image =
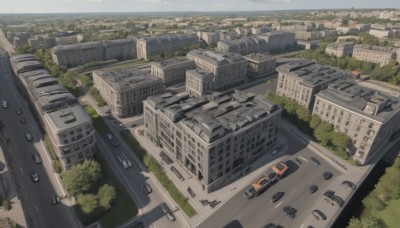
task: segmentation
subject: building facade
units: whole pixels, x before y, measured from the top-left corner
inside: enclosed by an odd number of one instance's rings
[[[255,54],[251,54],[243,57],[248,60],[248,64],[247,75],[250,77],[254,77],[265,76],[275,71],[276,65],[276,57],[266,54],[259,53]]]
[[[393,32],[390,30],[382,30],[374,29],[370,29],[369,32],[369,34],[378,38],[390,37],[393,36]]]
[[[162,147],[164,152],[169,155],[181,166],[188,171],[202,188],[207,193],[214,191],[239,178],[246,167],[263,155],[271,152],[276,147],[277,137],[277,128],[280,118],[281,108],[260,96],[250,93],[236,91],[231,95],[226,95],[219,93],[215,93],[198,98],[189,96],[167,95],[150,97],[143,102],[144,110],[144,131],[146,136],[157,145]]]
[[[267,51],[282,50],[287,49],[285,48],[290,48],[294,47],[296,43],[295,40],[295,34],[291,32],[277,31],[273,31],[271,32],[265,33],[259,36],[260,39],[264,39],[267,43]]]
[[[168,54],[172,54],[175,52],[191,46],[199,44],[199,37],[194,34],[185,34],[179,35],[173,34],[175,35],[163,35],[147,37],[142,37],[137,40],[137,58],[149,59],[154,56],[163,54],[167,53]]]
[[[195,70],[190,70],[186,71],[186,91],[189,95],[193,95],[199,97],[213,91],[213,78],[214,78],[213,74],[199,69],[193,69]]]
[[[392,60],[396,58],[395,51],[390,47],[383,47],[367,45],[355,45],[353,51],[353,57],[358,60],[380,64],[381,67],[387,65]]]
[[[197,32],[198,37],[203,40],[209,45],[216,45],[219,40],[220,40],[220,36],[219,33],[213,32],[204,32],[198,31],[200,32]]]
[[[311,111],[314,104],[315,94],[328,87],[329,84],[336,80],[346,76],[345,72],[339,70],[325,65],[320,64],[310,60],[299,60],[282,65],[277,68],[278,73],[278,79],[276,95],[292,98]]]
[[[68,170],[74,165],[82,162],[86,159],[92,159],[95,149],[95,133],[91,119],[83,108],[78,103],[77,99],[62,86],[58,84],[58,81],[45,70],[39,61],[32,55],[18,55],[10,58],[10,61],[17,79],[18,85],[31,102],[35,110],[36,115],[39,116],[40,122],[50,137],[56,152],[64,169]],[[33,135],[34,139],[38,136]]]
[[[56,64],[64,66],[69,68],[95,61],[102,61],[114,59],[121,60],[136,58],[136,39],[119,39],[121,40],[99,41],[89,42],[85,43],[81,43],[66,45],[59,45],[52,48],[51,52],[53,60]]]
[[[313,113],[321,117],[321,119],[330,123],[334,126],[334,130],[346,133],[351,138],[352,142],[348,152],[353,158],[363,165],[368,163],[371,159],[383,152],[384,147],[388,142],[392,134],[400,129],[400,99],[397,97],[393,97],[358,85],[354,82],[349,80],[339,80],[330,84],[327,89],[317,93]]]
[[[337,57],[350,56],[353,54],[354,43],[352,42],[336,42],[328,45],[327,46],[325,50],[325,53],[329,55],[332,55]]]
[[[139,114],[143,112],[143,108],[142,101],[146,99],[147,97],[164,93],[164,88],[163,81],[159,78],[150,74],[143,72],[138,69],[132,68],[134,69],[127,69],[111,71],[106,71],[98,70],[93,72],[93,82],[94,86],[99,92],[108,105],[113,115],[120,117],[126,117]]]
[[[221,53],[219,52],[200,49],[190,51],[187,55],[187,58],[194,61],[197,68],[209,73],[213,73],[213,85],[212,87],[214,91],[221,91],[225,90],[230,89],[235,86],[242,84],[246,80],[247,64],[247,60],[240,55],[235,53]]]
[[[271,29],[268,27],[255,27],[251,28],[251,31],[252,35],[258,35],[269,32]]]
[[[262,53],[267,52],[267,44],[265,40],[253,37],[246,37],[248,38],[244,38],[237,40],[232,40],[218,41],[216,51],[227,53],[227,52],[236,53],[243,55],[247,55],[253,53]]]
[[[158,77],[162,79],[165,85],[168,86],[182,82],[185,82],[186,72],[188,70],[195,69],[196,65],[194,61],[190,60],[185,57],[176,57],[178,58],[174,58],[157,62],[152,62],[151,65],[151,74]]]

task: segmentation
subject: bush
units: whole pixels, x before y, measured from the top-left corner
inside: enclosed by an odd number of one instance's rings
[[[79,194],[77,197],[77,202],[80,206],[82,211],[86,214],[92,214],[95,209],[98,208],[99,205],[98,198],[96,195],[92,194]]]
[[[79,164],[74,166],[69,170],[65,171],[62,176],[63,177],[62,181],[65,187],[71,195],[83,194],[89,191],[97,180],[101,177],[101,168],[99,164],[95,161],[85,160],[83,164]]]
[[[111,208],[111,204],[116,197],[116,192],[114,187],[107,184],[105,184],[99,189],[98,194],[99,205],[106,209],[110,209]]]
[[[6,199],[4,199],[3,202],[3,207],[5,211],[9,211],[11,208],[10,201]]]
[[[53,162],[53,169],[57,174],[61,174],[62,172],[62,167],[60,163],[61,162],[57,160]]]

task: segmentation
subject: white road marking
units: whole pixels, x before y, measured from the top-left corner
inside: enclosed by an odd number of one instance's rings
[[[298,157],[308,163],[309,161],[303,157],[302,156],[298,156]]]
[[[300,228],[302,228],[304,225],[304,223],[303,223]]]
[[[37,206],[35,205],[33,205],[34,209],[37,214],[39,214],[39,210]]]
[[[21,174],[24,175],[22,168],[20,167]]]
[[[276,204],[275,208],[279,207],[281,203],[282,205],[283,201],[282,201],[277,205]]]

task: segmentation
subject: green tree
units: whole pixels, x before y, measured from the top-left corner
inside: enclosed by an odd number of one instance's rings
[[[369,216],[361,219],[361,223],[363,228],[384,228],[385,226],[384,221],[380,219],[373,216]]]
[[[4,199],[2,203],[3,203],[3,207],[5,211],[9,211],[11,209],[10,202],[9,200],[5,199]]]
[[[313,114],[310,121],[310,127],[315,130],[321,123],[322,121],[320,117],[318,115],[314,114]]]
[[[316,138],[323,146],[327,146],[330,142],[331,138],[331,133],[333,129],[332,125],[325,121],[322,121],[320,125],[314,130],[314,134]]]
[[[366,207],[370,207],[375,209],[376,210],[380,211],[384,209],[385,208],[385,204],[379,199],[374,191],[373,191],[366,197],[362,200],[363,205]]]
[[[332,140],[331,140],[333,145],[335,146],[338,151],[345,152],[349,145],[351,141],[349,137],[345,133],[341,132],[337,132],[333,131],[331,135]]]
[[[307,123],[309,123],[311,121],[311,117],[312,118],[310,113],[309,110],[302,106],[298,106],[298,109],[297,107],[296,112],[298,119],[302,120]]]
[[[348,225],[347,228],[363,228],[363,226],[360,219],[354,217],[353,216],[350,220]]]
[[[83,164],[79,164],[73,167],[69,170],[64,172],[62,176],[62,180],[66,188],[71,195],[81,194],[85,193],[90,190],[93,185],[101,176],[101,167],[97,162],[89,160],[85,160]]]
[[[107,184],[105,184],[99,189],[98,194],[99,204],[106,209],[110,209],[112,201],[114,200],[116,196],[116,192],[114,187]]]
[[[99,207],[99,202],[97,196],[93,194],[79,194],[77,197],[77,202],[80,206],[82,211],[86,214],[91,214],[95,209]]]

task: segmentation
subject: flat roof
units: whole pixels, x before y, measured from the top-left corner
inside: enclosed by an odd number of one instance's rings
[[[257,62],[259,63],[277,59],[276,56],[273,56],[269,54],[263,53],[254,53],[244,56],[244,58],[250,61]]]
[[[212,78],[214,76],[213,73],[207,72],[203,70],[199,69],[195,69],[191,70],[188,70],[187,69],[186,74],[190,74],[192,76],[197,78],[201,80],[204,80],[206,78]]]
[[[151,64],[152,68],[153,66],[156,67],[163,69],[166,69],[170,67],[182,64],[191,63],[193,64],[193,67],[195,67],[195,64],[193,60],[190,60],[185,57],[174,57],[176,58],[166,59],[168,60],[163,60],[156,62],[152,62]]]
[[[80,126],[84,124],[88,124],[92,122],[90,118],[84,108],[79,105],[73,105],[68,107],[51,112],[48,112],[44,113],[44,117],[49,121],[56,132],[59,132]]]
[[[246,62],[247,60],[243,58],[243,56],[239,54],[230,52],[224,53],[202,49],[194,49],[196,50],[191,50],[187,55],[188,57],[192,57],[202,59],[202,60],[214,65],[217,66],[227,65],[240,62]]]
[[[52,48],[51,49],[51,53],[56,54],[58,54],[67,51],[72,51],[97,48],[101,49],[102,48],[106,48],[107,46],[124,45],[122,44],[136,43],[136,39],[118,39],[116,40],[95,41],[94,41],[82,43],[69,44],[65,45],[58,45]]]

